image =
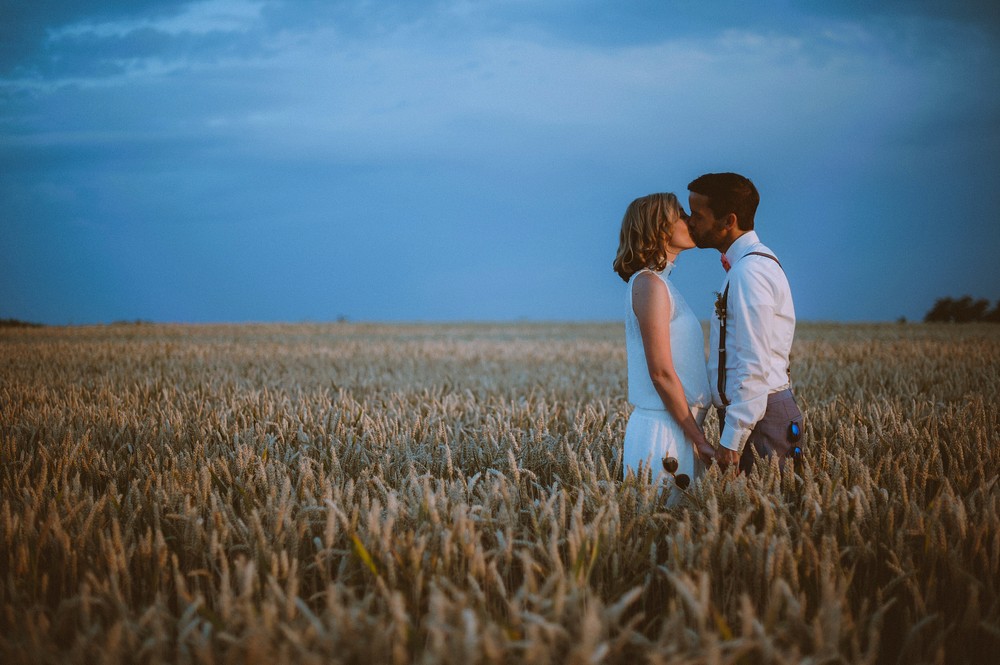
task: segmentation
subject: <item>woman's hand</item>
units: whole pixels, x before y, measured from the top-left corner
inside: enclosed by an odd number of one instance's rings
[[[709,444],[703,433],[699,429],[699,436],[693,438],[692,443],[695,454],[705,465],[711,465],[715,458],[715,448]]]

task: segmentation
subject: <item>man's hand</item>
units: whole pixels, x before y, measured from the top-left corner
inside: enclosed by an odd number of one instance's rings
[[[731,466],[738,465],[741,456],[740,452],[729,449],[723,446],[719,446],[715,451],[715,460],[723,471],[727,470]]]

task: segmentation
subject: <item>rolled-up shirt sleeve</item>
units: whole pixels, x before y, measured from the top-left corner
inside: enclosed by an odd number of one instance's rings
[[[767,381],[767,367],[771,357],[771,337],[770,330],[775,308],[775,290],[763,271],[749,266],[739,276],[731,280],[727,308],[727,381],[726,392],[730,402],[725,415],[725,425],[720,440],[722,446],[735,451],[741,451],[757,422],[764,416],[769,388]]]

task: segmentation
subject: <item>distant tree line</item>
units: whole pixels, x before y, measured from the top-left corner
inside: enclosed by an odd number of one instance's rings
[[[7,327],[42,327],[44,324],[23,321],[11,318],[7,318],[3,319],[0,319],[0,328]]]
[[[967,295],[958,299],[946,298],[941,298],[937,300],[932,308],[924,317],[924,322],[989,322],[1000,323],[1000,300],[990,311],[990,302],[985,299],[974,299]]]

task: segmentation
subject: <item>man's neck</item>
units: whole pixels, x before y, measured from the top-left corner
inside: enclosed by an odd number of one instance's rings
[[[720,252],[724,254],[728,252],[729,248],[742,236],[750,231],[746,231],[740,230],[734,235],[730,235],[724,245],[719,245]]]

